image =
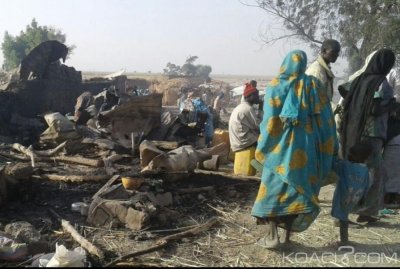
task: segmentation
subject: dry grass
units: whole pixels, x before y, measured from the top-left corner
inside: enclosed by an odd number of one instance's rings
[[[186,210],[183,206],[179,210],[183,212],[191,211],[176,223],[176,228],[155,230],[151,232],[156,238],[140,242],[128,239],[116,231],[107,231],[108,235],[103,235],[94,239],[94,243],[101,244],[108,249],[115,251],[121,255],[134,251],[145,248],[158,238],[163,236],[167,233],[175,233],[205,222],[213,216],[218,216],[220,221],[218,226],[205,232],[200,236],[182,239],[161,250],[138,257],[129,261],[132,266],[157,264],[168,267],[257,267],[261,266],[310,267],[331,266],[339,267],[350,266],[395,266],[400,264],[397,254],[400,249],[400,236],[395,232],[399,227],[400,215],[392,215],[384,219],[374,226],[364,226],[360,229],[349,229],[351,244],[354,248],[354,253],[350,254],[353,249],[347,248],[338,249],[338,228],[333,226],[333,220],[330,216],[330,206],[322,207],[321,213],[316,221],[306,232],[293,234],[291,245],[283,246],[277,250],[266,250],[255,245],[256,241],[268,231],[266,226],[256,225],[255,221],[250,215],[253,200],[258,187],[258,183],[247,183],[230,189],[235,189],[240,196],[228,197],[226,187],[219,187],[215,197],[207,197],[207,200],[194,206],[188,204]],[[328,186],[321,191],[321,199],[329,206],[333,192],[333,186]],[[109,241],[105,244],[99,241]],[[126,246],[130,246],[127,252]]]
[[[254,243],[268,231],[266,226],[256,224],[250,213],[259,185],[258,181],[240,182],[229,179],[223,180],[214,180],[214,184],[207,182],[210,178],[197,177],[197,179],[190,179],[164,187],[170,190],[186,187],[201,187],[213,185],[215,192],[203,192],[202,197],[190,194],[185,196],[181,195],[182,204],[175,204],[171,209],[178,211],[182,216],[175,221],[158,227],[155,221],[151,227],[137,232],[124,228],[104,228],[88,226],[83,218],[73,213],[66,215],[69,210],[71,201],[78,201],[76,196],[69,196],[68,189],[60,190],[67,194],[58,208],[65,208],[62,212],[63,217],[73,223],[78,232],[106,253],[106,260],[94,261],[94,265],[102,266],[121,256],[152,247],[159,239],[169,235],[186,231],[215,217],[220,221],[217,225],[199,235],[171,241],[168,245],[156,251],[119,262],[116,266],[129,266],[152,267],[156,266],[171,267],[238,267],[281,266],[289,267],[350,266],[395,266],[400,264],[397,256],[400,249],[400,235],[396,232],[400,225],[400,215],[389,215],[374,225],[365,225],[358,229],[349,229],[351,243],[354,247],[354,253],[350,253],[353,249],[348,248],[339,250],[336,243],[339,236],[338,228],[333,226],[333,220],[330,216],[331,204],[334,186],[324,187],[321,192],[321,213],[315,222],[305,232],[293,234],[291,245],[283,246],[277,250],[268,250],[259,247]],[[52,225],[48,230],[47,235],[52,246],[57,242],[71,248],[77,245],[60,227]],[[3,219],[16,219],[9,214],[13,211],[20,220],[26,220],[34,224],[45,217],[47,213],[39,212],[46,207],[31,208],[29,215],[24,211],[22,215],[9,209],[4,211]],[[54,201],[48,200],[48,206],[55,207]],[[74,195],[80,193],[76,185],[73,190]],[[53,199],[52,196],[46,195],[47,199]],[[371,257],[361,257],[365,253]],[[99,189],[93,187],[93,193]],[[87,183],[86,188],[92,186]],[[87,192],[88,197],[93,194]],[[54,191],[55,187],[48,190]],[[29,205],[24,204],[24,209]],[[41,187],[43,192],[47,190]]]

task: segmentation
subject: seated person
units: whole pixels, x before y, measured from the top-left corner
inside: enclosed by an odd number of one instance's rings
[[[254,86],[247,82],[243,95],[244,101],[236,107],[232,112],[229,122],[229,135],[231,148],[233,152],[235,152],[247,149],[247,148],[256,146],[258,138],[260,132],[259,127],[261,120],[257,114],[257,109],[252,105],[259,104],[259,92]]]
[[[108,89],[106,93],[105,99],[99,110],[99,113],[110,110],[119,103],[119,98],[114,90]]]
[[[181,112],[178,117],[179,124],[176,131],[174,133],[176,136],[181,137],[188,141],[190,143],[194,143],[198,140],[198,136],[205,136],[205,140],[206,145],[210,145],[212,140],[212,136],[214,131],[212,121],[213,121],[212,114],[209,109],[200,98],[198,98],[191,102],[191,105],[186,105]],[[194,110],[189,110],[194,107]]]
[[[74,119],[76,125],[85,125],[89,119],[93,117],[94,116],[88,108],[92,106],[94,103],[94,98],[90,92],[88,91],[84,91],[77,99],[77,101],[75,106]]]
[[[197,125],[197,122],[193,121],[190,120],[191,116],[190,115],[190,111],[186,109],[183,109],[181,113],[178,116],[178,121],[180,125],[174,135],[184,138],[192,137],[198,134],[201,130]]]

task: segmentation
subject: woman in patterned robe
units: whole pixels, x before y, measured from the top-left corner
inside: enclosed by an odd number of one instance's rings
[[[337,154],[338,146],[334,116],[326,93],[317,79],[305,74],[307,59],[306,53],[300,50],[293,50],[286,56],[281,66],[279,75],[270,82],[265,91],[263,120],[260,126],[260,135],[256,152],[256,159],[264,165],[259,191],[251,213],[256,218],[259,224],[269,223],[271,230],[268,235],[260,239],[257,243],[266,248],[275,248],[279,245],[278,226],[287,230],[283,241],[289,242],[290,231],[300,232],[306,230],[318,215],[320,211],[318,197],[320,189],[328,175],[332,171],[334,159]]]

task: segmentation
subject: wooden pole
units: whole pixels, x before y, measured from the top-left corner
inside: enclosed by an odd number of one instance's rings
[[[97,181],[101,181],[109,179],[109,175],[66,175],[48,174],[43,174],[39,176],[41,179],[45,179],[55,181],[78,182]]]
[[[54,210],[50,209],[49,208],[49,213],[60,222],[65,231],[67,231],[71,235],[73,239],[77,242],[91,254],[96,256],[101,259],[104,259],[104,255],[103,251],[102,251],[87,240],[87,239],[80,235],[70,223],[70,222],[66,220],[61,218]]]

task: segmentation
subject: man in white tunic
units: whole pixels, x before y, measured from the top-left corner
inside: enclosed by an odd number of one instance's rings
[[[243,95],[245,100],[235,108],[232,112],[229,122],[229,135],[231,148],[233,152],[241,151],[248,148],[252,146],[256,146],[258,138],[260,132],[259,127],[261,120],[257,115],[257,109],[252,105],[259,104],[259,92],[254,86],[247,82]]]
[[[320,54],[316,60],[307,68],[306,73],[308,75],[316,77],[322,84],[327,92],[328,98],[332,103],[333,97],[333,81],[335,76],[331,70],[330,64],[335,63],[339,55],[341,47],[338,41],[331,39],[326,39],[322,44]]]

